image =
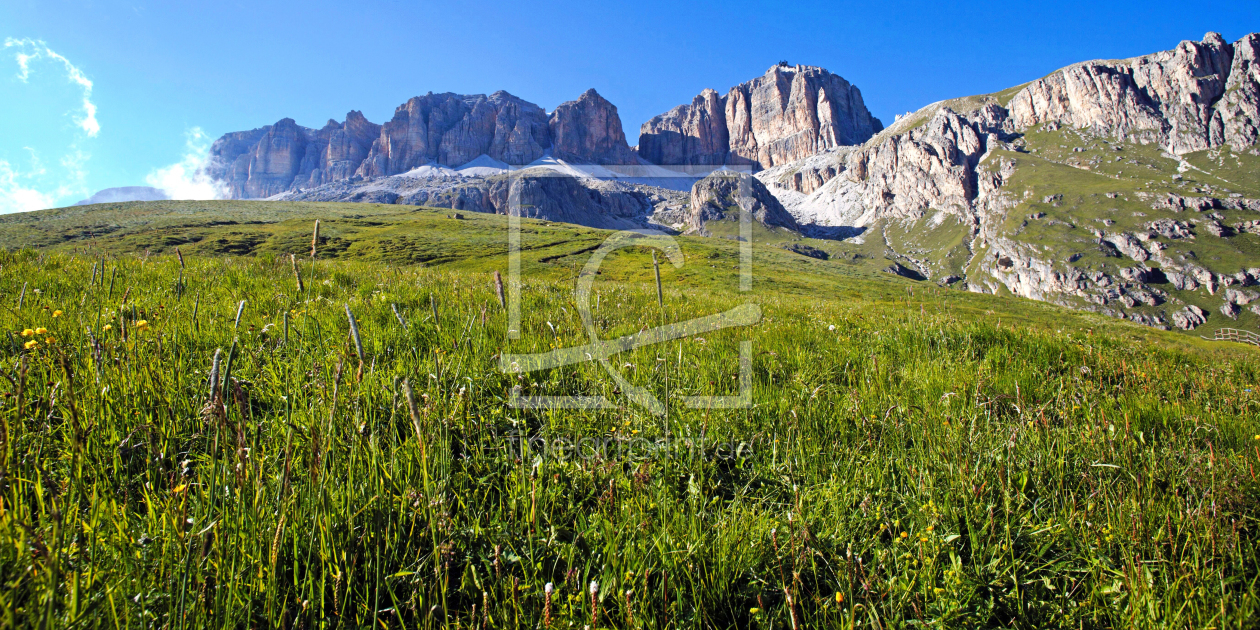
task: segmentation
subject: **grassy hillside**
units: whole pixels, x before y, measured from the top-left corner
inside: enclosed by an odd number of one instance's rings
[[[594,361],[527,374],[503,369],[503,356],[589,344],[573,294],[574,278],[605,232],[525,221],[520,339],[510,341],[491,272],[506,269],[504,217],[366,204],[164,203],[53,211],[3,220],[0,245],[42,247],[0,254],[0,418],[4,432],[0,492],[0,614],[6,627],[782,627],[1246,627],[1260,610],[1260,488],[1255,477],[1260,451],[1256,352],[1040,303],[925,287],[842,260],[817,261],[770,245],[755,249],[753,291],[737,292],[738,243],[721,239],[681,239],[686,266],[663,265],[664,307],[658,307],[649,250],[639,246],[611,256],[593,282],[592,321],[603,340],[755,302],[760,322],[615,354],[608,364],[625,386]],[[730,410],[689,408],[682,397],[740,393],[740,341],[752,341],[749,406]],[[603,395],[610,409],[515,409],[513,395]],[[627,387],[642,387],[668,406],[659,417],[621,395]],[[287,252],[307,253],[313,219],[321,219],[320,255],[299,257],[300,291]]]

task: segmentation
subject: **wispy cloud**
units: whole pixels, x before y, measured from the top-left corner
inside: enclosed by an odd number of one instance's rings
[[[0,213],[7,213],[41,209],[50,207],[56,202],[51,194],[45,193],[27,183],[30,178],[30,172],[19,172],[14,170],[8,161],[0,160]]]
[[[17,169],[8,161],[0,159],[0,214],[36,210],[54,207],[58,200],[73,195],[81,195],[85,193],[86,163],[90,156],[82,151],[76,149],[61,158],[60,164],[65,174],[54,190],[42,190],[39,182],[48,172],[35,150],[29,147],[24,147],[29,154],[29,168]]]
[[[6,49],[15,48],[14,56],[19,68],[17,78],[23,82],[27,82],[31,73],[31,61],[47,58],[64,66],[68,79],[82,89],[82,113],[74,122],[90,137],[96,137],[100,131],[100,125],[96,117],[97,106],[91,101],[93,82],[80,70],[65,57],[52,50],[41,40],[6,38],[2,47]]]
[[[203,200],[225,198],[228,193],[223,184],[210,178],[206,168],[210,160],[210,139],[198,126],[186,131],[186,147],[185,154],[179,162],[150,172],[146,177],[146,184],[161,189],[172,199]]]
[[[41,40],[5,38],[2,49],[7,53],[11,51],[17,66],[16,78],[23,83],[29,83],[36,70],[33,63],[42,60],[61,66],[70,82],[80,88],[82,96],[81,105],[74,120],[75,124],[81,131],[58,162],[60,169],[52,175],[34,148],[24,147],[29,155],[28,165],[23,167],[6,160],[0,160],[0,214],[50,208],[72,196],[86,194],[87,164],[91,156],[79,147],[80,140],[95,138],[101,130],[97,117],[97,107],[92,101],[93,82],[78,68],[65,57],[54,51]]]

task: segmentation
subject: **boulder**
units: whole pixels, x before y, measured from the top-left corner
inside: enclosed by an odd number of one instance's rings
[[[1238,305],[1246,305],[1260,297],[1255,291],[1250,291],[1230,288],[1225,291],[1224,296],[1227,302]]]
[[[1180,239],[1192,237],[1193,234],[1188,223],[1169,219],[1160,219],[1147,224],[1150,231],[1163,237],[1171,239]]]
[[[1192,330],[1199,326],[1206,323],[1207,313],[1197,306],[1192,305],[1189,305],[1172,314],[1171,318],[1174,325],[1183,330]]]

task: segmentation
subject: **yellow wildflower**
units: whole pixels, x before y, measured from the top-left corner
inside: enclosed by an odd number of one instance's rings
[[[139,320],[135,322],[134,327],[139,330],[143,330],[148,328],[148,320]]]
[[[64,312],[60,310],[54,310],[52,316],[55,318],[61,316]]]
[[[47,329],[42,327],[37,327],[34,332],[39,335],[44,335],[48,333]]]
[[[835,600],[837,604],[838,604],[842,603],[844,599],[844,596],[842,592],[837,591],[835,595]]]
[[[31,329],[27,328],[28,329],[25,329],[20,333],[22,337],[30,337],[35,335],[35,331]]]
[[[25,349],[29,350],[37,348],[39,344],[39,342],[35,340],[31,340],[24,344]]]
[[[51,337],[47,337],[45,341],[46,343],[51,345],[51,344],[55,343],[55,338]]]
[[[112,325],[106,324],[103,328],[104,331],[107,331],[112,330]]]
[[[902,533],[901,531],[900,538],[902,538],[903,539],[908,538],[908,533],[903,531]]]

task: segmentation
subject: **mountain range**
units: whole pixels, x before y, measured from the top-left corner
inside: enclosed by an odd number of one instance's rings
[[[860,261],[900,275],[977,292],[1017,295],[1105,313],[1158,327],[1194,328],[1213,318],[1260,317],[1260,239],[1260,33],[1229,42],[1211,32],[1200,41],[1184,41],[1172,49],[1130,59],[1085,61],[999,92],[937,102],[885,126],[866,109],[858,88],[823,68],[779,63],[759,77],[720,93],[712,88],[643,124],[637,147],[627,145],[616,107],[593,90],[550,111],[502,91],[487,95],[428,94],[407,100],[384,124],[371,123],[356,110],[316,131],[287,119],[253,130],[226,134],[212,146],[209,173],[235,198],[396,203],[505,214],[512,193],[522,192],[532,217],[604,228],[655,226],[693,235],[729,235],[730,210],[741,204],[754,206],[766,236],[803,255]],[[720,169],[756,179],[750,199],[740,200],[708,176]]]
[[[643,124],[639,148],[627,145],[617,108],[592,89],[548,114],[544,109],[501,90],[490,95],[428,94],[413,98],[397,108],[393,118],[381,126],[367,121],[359,111],[349,111],[344,122],[330,121],[319,130],[302,127],[287,118],[258,129],[226,134],[212,145],[210,175],[224,184],[232,198],[265,198],[279,193],[303,191],[336,181],[399,175],[425,167],[459,169],[481,163],[500,168],[527,166],[545,157],[577,164],[628,166],[653,165],[740,165],[763,168],[806,157],[826,149],[861,143],[883,128],[865,107],[859,90],[840,77],[820,68],[782,64],[772,67],[764,76],[732,88],[725,97],[707,89],[693,100]]]

